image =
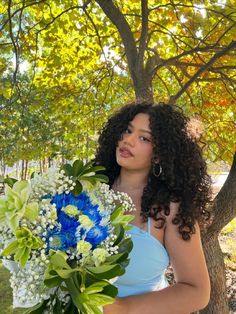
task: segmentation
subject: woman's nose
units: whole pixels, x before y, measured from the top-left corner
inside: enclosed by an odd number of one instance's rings
[[[136,137],[134,133],[130,134],[127,134],[124,138],[124,142],[131,146],[133,146],[135,143]]]

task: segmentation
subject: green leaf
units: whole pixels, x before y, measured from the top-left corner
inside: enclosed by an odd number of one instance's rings
[[[78,196],[82,191],[83,189],[82,184],[78,181],[76,181],[76,183],[75,187],[72,192],[72,193],[74,196]]]
[[[62,169],[64,170],[66,175],[69,176],[73,176],[73,169],[71,165],[70,164],[67,164],[63,165]]]
[[[25,310],[27,311],[23,313],[25,314],[42,314],[44,310],[45,309],[48,302],[48,300],[44,300],[43,302],[32,307],[27,310]]]
[[[45,274],[44,284],[49,288],[51,288],[56,287],[62,283],[63,279],[57,275],[58,276],[49,277],[50,275]]]
[[[78,271],[78,269],[74,268],[76,269],[63,270],[65,269],[56,269],[56,271],[61,278],[66,279],[70,278],[73,273]]]
[[[1,255],[6,256],[12,255],[13,254],[17,251],[18,247],[18,241],[16,240],[12,242],[2,251]]]
[[[25,208],[25,211],[24,216],[28,219],[32,221],[37,219],[38,215],[38,203],[34,202],[30,202],[32,203],[27,204]]]
[[[26,264],[29,258],[29,257],[31,250],[30,248],[25,247],[24,250],[24,252],[21,256],[19,260],[19,262],[22,268],[25,267]],[[15,257],[16,259],[16,256]]]
[[[125,214],[124,216],[124,207],[121,205],[114,210],[111,216],[111,221],[113,225],[121,224],[125,227],[127,226],[129,222],[133,220],[134,216],[135,215],[131,215]]]
[[[75,160],[73,164],[73,176],[75,177],[79,176],[81,171],[82,171],[83,167],[84,166],[82,161],[80,160]]]
[[[101,166],[93,166],[92,169],[93,172],[96,172],[105,170],[105,167]]]
[[[132,250],[133,246],[132,240],[129,238],[127,238],[122,241],[120,243],[118,251],[120,253],[126,252],[130,252]]]
[[[90,297],[92,298],[90,298],[88,303],[91,305],[98,306],[96,307],[107,305],[105,304],[110,304],[114,302],[114,298],[113,298],[108,295],[103,294],[101,293],[97,293],[99,294],[95,294]]]
[[[86,267],[87,270],[97,278],[100,279],[111,279],[117,276],[121,276],[124,272],[124,269],[119,265],[101,265],[103,266],[93,267]]]
[[[111,216],[111,221],[114,222],[122,213],[123,215],[124,210],[122,205],[121,205],[117,207],[113,212]]]
[[[94,179],[95,177],[95,179],[100,181],[101,182],[107,183],[109,180],[109,178],[105,175],[101,174],[97,174],[93,176]]]
[[[116,241],[115,239],[114,246],[116,246],[124,237],[124,233],[125,233],[124,229],[122,225],[116,224],[118,225],[115,225],[114,229],[114,233],[116,236]]]
[[[8,218],[9,216],[9,225],[13,232],[16,230],[19,225],[20,218],[18,214],[16,213],[8,213],[10,212],[6,213],[6,217]]]
[[[62,303],[56,296],[56,302],[53,308],[53,314],[63,314],[62,307]]]
[[[84,306],[86,310],[87,313],[96,314],[100,314],[104,313],[98,308],[98,306],[90,304],[84,304]]]
[[[80,180],[82,181],[80,182],[87,181],[89,182],[93,185],[97,184],[96,183],[96,178],[95,180],[94,176],[83,176]]]
[[[70,302],[66,305],[65,309],[64,314],[77,314],[79,313],[78,310],[72,301],[71,299]]]
[[[88,288],[87,286],[84,292],[84,293],[88,294],[92,294],[97,293],[103,291],[104,287],[108,285],[109,283],[105,281],[101,281],[97,282],[93,284],[91,284]]]
[[[70,270],[71,268],[67,262],[67,257],[66,253],[60,251],[58,252],[57,252],[50,257],[50,264],[57,268],[61,269],[63,269],[61,268]]]
[[[113,298],[115,298],[117,296],[118,292],[117,286],[116,288],[114,285],[113,285],[109,283],[109,285],[105,286],[103,290],[103,294],[107,295]]]
[[[129,254],[128,252],[122,252],[122,253],[114,255],[112,255],[106,258],[106,263],[114,264],[115,263],[120,263],[127,259]]]
[[[83,176],[85,174],[94,172],[92,169],[92,162],[88,162],[88,163],[84,165],[82,170],[80,172],[79,177]]]
[[[13,186],[17,181],[17,179],[6,176],[8,177],[6,178],[2,181],[12,188]]]

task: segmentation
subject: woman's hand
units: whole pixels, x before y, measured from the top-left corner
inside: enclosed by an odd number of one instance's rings
[[[103,307],[103,313],[106,314],[127,314],[127,310],[125,300],[121,298],[116,298],[114,303],[112,304],[107,305]]]

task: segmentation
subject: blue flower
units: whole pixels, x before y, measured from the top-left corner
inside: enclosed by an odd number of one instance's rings
[[[69,230],[69,228],[72,232],[72,230],[76,230],[80,223],[77,219],[66,214],[65,212],[61,211],[58,214],[58,222],[61,224],[62,230]]]
[[[94,248],[104,240],[109,234],[107,226],[103,226],[99,225],[102,218],[101,214],[100,216],[98,205],[93,205],[88,195],[84,191],[80,195],[76,196],[71,193],[67,194],[66,193],[58,194],[54,195],[51,200],[51,204],[55,203],[57,210],[58,221],[61,226],[61,231],[57,230],[48,234],[50,235],[48,236],[53,238],[52,245],[49,241],[49,248],[65,250],[70,247],[75,247],[77,241],[85,236],[85,240],[89,242]],[[69,205],[72,205],[78,208],[78,215],[80,214],[87,215],[94,224],[94,226],[88,231],[83,228],[80,223],[76,217],[72,217],[66,214],[61,208],[65,207]]]
[[[88,216],[95,224],[99,224],[100,220],[101,222],[102,217],[99,212],[98,207],[98,205],[94,205],[90,204],[92,205],[88,206],[87,207],[83,212],[83,214]]]
[[[71,230],[61,230],[56,229],[52,230],[49,230],[48,232],[46,241],[47,245],[47,251],[51,250],[50,249],[58,251],[57,250],[65,251],[70,248],[75,248],[77,244],[77,239],[75,235],[75,232]]]
[[[66,207],[64,206],[68,205],[68,195],[64,193],[60,194],[55,194],[52,198],[50,203],[56,205],[57,212],[58,212],[63,208],[61,207]]]
[[[93,206],[93,204],[92,204],[89,196],[84,192],[83,192],[78,196],[76,197],[71,194],[72,196],[70,203],[71,204],[75,206],[80,210],[83,211],[88,207]]]
[[[106,226],[96,225],[90,229],[86,234],[85,240],[89,242],[93,247],[94,248],[98,247],[96,246],[98,245],[109,236],[108,227]]]
[[[60,211],[62,208],[67,206],[68,205],[73,205],[77,207],[78,209],[78,211],[83,211],[89,206],[93,206],[88,195],[84,192],[83,191],[80,195],[76,196],[75,197],[72,193],[66,194],[67,193],[58,194],[54,195],[51,200],[51,204],[55,203],[54,204],[56,205],[57,211]]]

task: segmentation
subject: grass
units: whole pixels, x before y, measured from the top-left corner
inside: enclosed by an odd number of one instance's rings
[[[229,268],[234,271],[236,270],[236,222],[236,218],[234,218],[229,224],[222,229],[220,243],[223,254],[224,252],[225,260],[225,264],[227,268]]]
[[[11,305],[12,301],[12,293],[9,282],[9,271],[7,270],[0,264],[0,279],[1,277],[0,284],[0,313],[3,314],[21,314],[25,311],[18,309],[13,309]]]

